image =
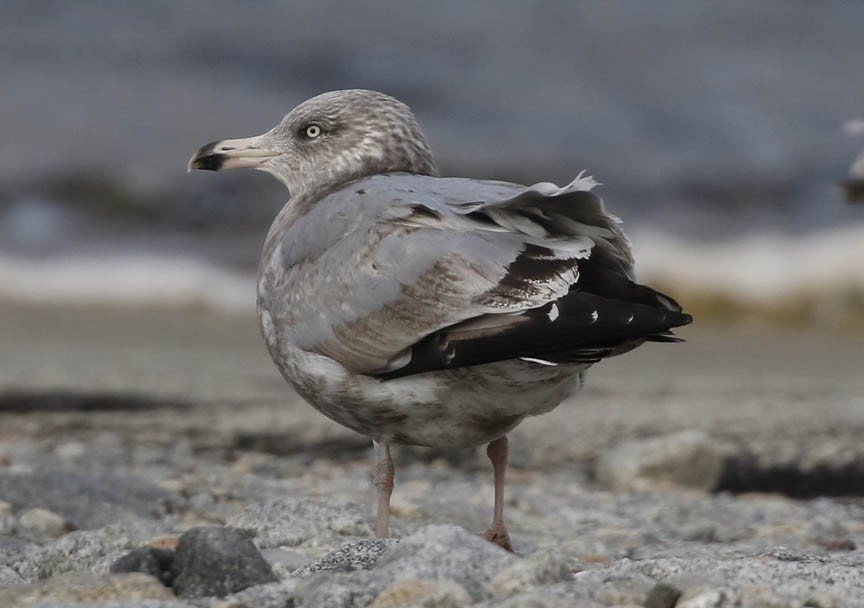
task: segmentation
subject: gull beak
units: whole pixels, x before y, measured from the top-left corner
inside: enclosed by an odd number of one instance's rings
[[[230,139],[213,142],[202,147],[190,158],[187,169],[190,173],[193,169],[217,171],[239,168],[257,168],[281,153],[262,146],[262,135],[243,139]]]

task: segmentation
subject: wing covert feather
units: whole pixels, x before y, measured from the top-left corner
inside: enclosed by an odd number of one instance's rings
[[[579,283],[580,265],[591,263],[601,250],[601,262],[614,268],[623,276],[632,276],[630,248],[614,217],[606,213],[600,199],[590,191],[594,180],[580,178],[562,189],[546,183],[527,188],[513,184],[453,178],[446,179],[403,175],[384,175],[361,180],[319,201],[308,213],[280,231],[262,264],[258,303],[280,319],[286,339],[301,348],[332,358],[354,372],[372,374],[390,372],[410,362],[412,348],[433,333],[473,319],[520,314],[563,298]]]

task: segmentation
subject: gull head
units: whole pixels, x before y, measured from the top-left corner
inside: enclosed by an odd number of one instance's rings
[[[269,173],[285,184],[293,196],[329,189],[355,179],[388,172],[404,172],[427,175],[437,175],[436,168],[423,133],[407,105],[385,94],[373,91],[355,89],[328,92],[307,100],[293,109],[272,129],[261,135],[246,138],[221,140],[202,146],[190,160],[187,168],[217,171],[238,168],[252,168]]]

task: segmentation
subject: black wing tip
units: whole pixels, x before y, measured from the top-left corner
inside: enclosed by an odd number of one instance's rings
[[[663,343],[678,343],[685,342],[685,339],[678,336],[671,332],[662,332],[664,333],[654,334],[646,337],[646,341],[652,342]]]
[[[693,316],[682,312],[677,314],[675,319],[669,324],[669,330],[653,334],[648,335],[645,339],[650,342],[667,343],[678,343],[685,342],[686,340],[674,334],[670,329],[687,325],[693,323]]]
[[[693,318],[691,314],[681,312],[670,327],[679,327],[691,324],[693,322]]]

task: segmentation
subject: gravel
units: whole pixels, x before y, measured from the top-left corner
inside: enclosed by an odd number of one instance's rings
[[[159,501],[165,496],[165,492],[151,482],[139,478],[126,476],[95,475],[51,468],[23,473],[6,473],[0,470],[0,496],[15,509],[38,508],[41,513],[32,518],[38,527],[72,527],[82,529],[92,529],[124,521],[147,519],[154,519],[157,515]],[[57,523],[47,523],[47,517],[55,519]],[[59,523],[64,517],[70,524]],[[53,512],[51,516],[46,515],[45,510]]]
[[[260,548],[286,547],[308,547],[333,549],[343,544],[346,540],[365,538],[374,535],[374,522],[373,515],[368,507],[356,504],[348,504],[322,499],[310,499],[280,498],[260,504],[253,504],[229,519],[229,524],[254,537],[256,543]]]
[[[172,601],[174,597],[159,581],[147,575],[138,573],[126,574],[115,574],[108,576],[98,576],[88,573],[71,573],[54,577],[36,585],[0,589],[0,606],[13,606],[17,608],[27,608],[31,606],[42,606],[47,601],[55,603],[78,604],[92,604],[120,600],[130,603],[146,600],[157,600]]]
[[[0,439],[0,606],[91,606],[125,608],[282,608],[311,606],[469,606],[523,608],[586,606],[804,606],[828,608],[864,606],[864,500],[855,492],[800,495],[795,489],[823,465],[852,474],[862,458],[861,385],[854,370],[858,345],[808,336],[811,370],[794,372],[795,341],[781,333],[748,342],[748,332],[698,333],[685,345],[634,352],[595,370],[584,395],[547,416],[525,422],[512,436],[505,511],[517,554],[509,554],[477,537],[491,517],[491,472],[482,450],[455,452],[397,448],[391,541],[374,540],[374,491],[369,482],[369,455],[355,437],[295,400],[272,370],[254,335],[220,340],[216,323],[186,329],[183,340],[175,340],[144,317],[150,351],[125,360],[123,350],[101,359],[107,391],[120,395],[159,385],[169,361],[174,368],[171,392],[150,395],[165,406],[143,407],[138,399],[125,411],[120,397],[108,408],[60,408],[68,378],[17,373],[14,385],[53,392],[52,409],[3,412]],[[84,316],[75,325],[76,336],[55,332],[64,349],[98,335],[104,321]],[[747,492],[721,490],[737,470]],[[786,467],[769,492],[757,491],[777,467]],[[123,325],[114,318],[110,335],[116,341]],[[165,321],[173,334],[181,324],[173,317]],[[97,356],[84,345],[82,358]],[[751,467],[745,481],[740,464]]]

